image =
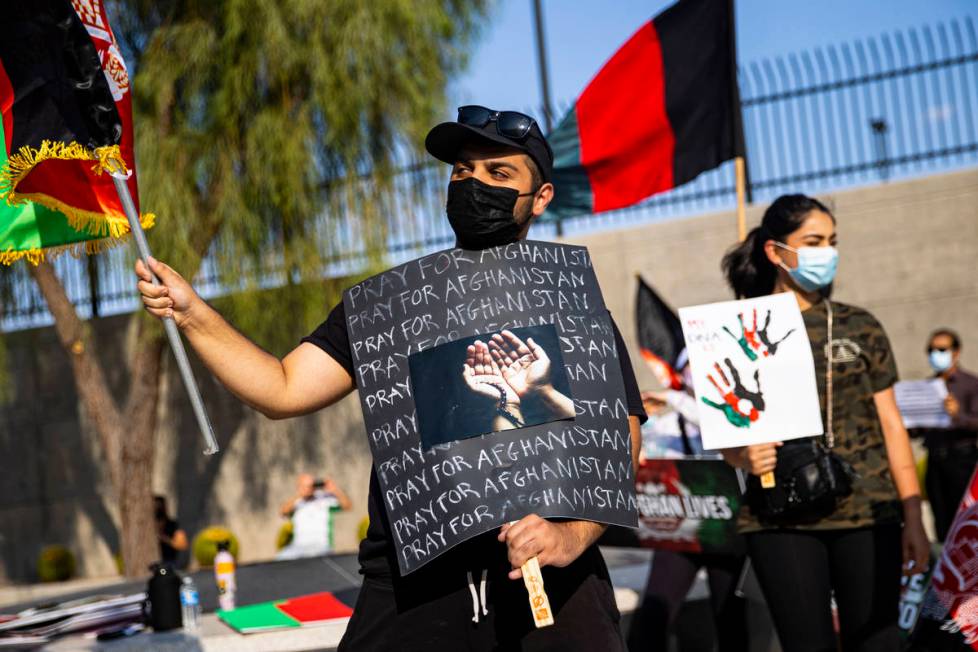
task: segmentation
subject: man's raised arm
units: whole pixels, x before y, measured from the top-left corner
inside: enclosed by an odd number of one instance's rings
[[[338,401],[355,388],[348,372],[326,352],[309,343],[302,343],[281,360],[260,348],[240,333],[217,312],[198,296],[190,284],[166,264],[150,258],[152,269],[161,282],[161,286],[153,286],[150,273],[139,260],[134,268],[139,279],[137,286],[147,311],[159,318],[172,317],[198,356],[219,381],[241,400],[270,418],[281,419],[313,412]]]

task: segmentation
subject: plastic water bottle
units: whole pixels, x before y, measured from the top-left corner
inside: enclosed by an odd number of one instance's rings
[[[218,590],[218,600],[220,609],[226,611],[233,610],[235,606],[236,583],[235,578],[235,561],[228,549],[229,541],[222,541],[217,544],[218,551],[214,559],[215,578]]]
[[[194,632],[198,630],[200,625],[201,608],[198,590],[193,580],[189,575],[182,578],[182,585],[180,591],[180,598],[183,627],[185,631]]]

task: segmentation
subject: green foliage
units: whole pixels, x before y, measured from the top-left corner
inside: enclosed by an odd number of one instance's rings
[[[238,559],[239,545],[237,537],[229,530],[222,526],[209,526],[198,534],[193,540],[192,549],[194,558],[201,567],[209,567],[213,565],[214,558],[217,553],[217,544],[222,541],[230,541],[229,551],[234,558]]]
[[[149,235],[156,254],[187,277],[195,274],[205,253],[216,253],[219,277],[225,285],[239,290],[222,303],[226,315],[244,332],[273,350],[295,339],[324,317],[327,305],[338,297],[338,288],[319,288],[326,263],[359,252],[379,267],[393,193],[392,173],[406,152],[418,152],[426,132],[443,114],[447,80],[465,64],[467,48],[489,0],[280,0],[128,0],[111,5],[131,68],[142,207],[158,214],[158,225]],[[260,291],[270,281],[255,272],[272,268],[282,271],[271,283],[287,288],[270,296]]]
[[[280,550],[292,542],[294,534],[294,529],[292,521],[290,520],[283,523],[278,532],[276,538],[276,550]]]
[[[38,558],[37,567],[38,578],[43,582],[56,582],[68,580],[74,575],[76,567],[74,555],[66,547],[59,545],[51,545],[42,549]]]

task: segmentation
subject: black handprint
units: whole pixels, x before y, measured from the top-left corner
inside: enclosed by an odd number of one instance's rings
[[[728,357],[724,362],[727,366],[733,380],[733,391],[734,395],[741,399],[749,401],[757,412],[762,412],[765,408],[765,402],[760,384],[759,373],[759,368],[754,371],[754,379],[757,387],[757,391],[749,391],[743,384],[739,372]]]
[[[773,342],[769,339],[768,330],[771,322],[772,312],[768,309],[763,329],[757,330],[757,336],[766,347],[765,356],[771,356],[775,355],[779,345],[789,337],[796,329],[791,329],[781,338],[777,341]]]

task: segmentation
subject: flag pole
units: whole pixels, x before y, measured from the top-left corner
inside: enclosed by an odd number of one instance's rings
[[[176,359],[180,374],[190,399],[199,427],[207,446],[204,451],[204,455],[212,455],[220,451],[209,420],[182,341],[176,324],[172,318],[163,318],[163,325],[172,351]],[[140,257],[149,271],[148,259],[151,255],[146,237],[139,220],[139,216],[128,188],[125,175],[110,172],[117,193],[122,204]],[[160,285],[159,279],[151,271],[153,285]]]
[[[747,186],[745,161],[743,156],[738,156],[734,159],[735,167],[737,208],[736,211],[738,238],[738,242],[743,242],[746,238],[747,234],[746,217],[746,190]],[[762,488],[769,489],[774,488],[776,483],[773,471],[765,473],[760,476],[760,481]]]
[[[734,158],[735,167],[737,208],[736,210],[738,241],[743,242],[746,238],[747,234],[746,219],[746,186],[747,188],[745,158],[741,155]]]
[[[736,157],[734,159],[737,208],[736,212],[738,241],[743,242],[747,236],[746,213],[746,203],[753,200],[748,177],[746,154],[746,143],[743,127],[742,105],[739,90],[736,38],[736,16],[734,0],[728,0],[730,58],[731,66],[730,72],[734,123],[733,126]],[[761,488],[770,489],[776,486],[774,472],[767,472],[760,476]]]

